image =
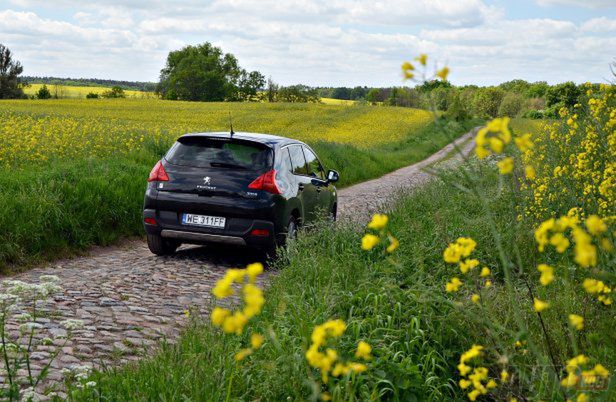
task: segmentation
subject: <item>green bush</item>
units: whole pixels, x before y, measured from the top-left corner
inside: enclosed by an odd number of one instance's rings
[[[498,116],[507,116],[512,118],[518,115],[522,109],[524,104],[524,100],[522,96],[515,93],[507,93],[503,98],[499,107],[498,112]]]
[[[480,88],[476,90],[472,101],[473,113],[475,115],[484,118],[496,117],[498,114],[500,105],[505,94],[505,93],[501,88],[488,87],[486,88]]]

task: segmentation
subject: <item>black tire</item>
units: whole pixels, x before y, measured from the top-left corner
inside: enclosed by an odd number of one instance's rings
[[[174,241],[162,238],[160,235],[155,235],[147,234],[147,243],[149,248],[151,252],[159,256],[168,255],[175,253],[180,244]]]
[[[337,218],[337,204],[334,204],[330,212],[330,219],[332,222],[336,222]]]

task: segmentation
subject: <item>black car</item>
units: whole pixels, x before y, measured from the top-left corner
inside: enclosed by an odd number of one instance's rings
[[[323,211],[335,220],[337,208],[337,196],[334,184],[340,178],[335,170],[325,171],[313,149],[300,141],[272,135],[247,133],[214,132],[187,134],[179,138],[163,158],[155,165],[150,174],[145,197],[143,215],[149,250],[158,255],[172,254],[181,243],[199,244],[218,243],[247,246],[271,252],[278,246],[285,244],[287,237],[295,235],[298,226],[314,221]]]

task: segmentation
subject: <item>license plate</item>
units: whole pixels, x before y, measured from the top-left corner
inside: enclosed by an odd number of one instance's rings
[[[201,226],[206,227],[221,228],[225,227],[226,218],[222,217],[211,216],[203,215],[190,214],[184,213],[182,217],[182,224],[187,225]]]

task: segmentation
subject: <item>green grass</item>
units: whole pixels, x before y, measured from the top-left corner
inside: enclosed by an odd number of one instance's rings
[[[459,386],[456,367],[460,354],[474,343],[487,344],[492,336],[507,346],[500,352],[510,360],[509,370],[533,363],[531,357],[512,346],[520,334],[493,327],[489,334],[482,323],[486,314],[497,317],[504,328],[513,328],[516,308],[530,324],[530,332],[521,339],[533,339],[543,351],[545,347],[522,275],[514,280],[515,303],[511,303],[503,289],[502,272],[493,267],[493,286],[484,293],[484,311],[459,294],[445,297],[444,284],[458,270],[442,261],[442,253],[447,244],[460,236],[470,236],[478,242],[477,257],[487,266],[498,267],[495,243],[481,203],[471,194],[435,181],[400,200],[390,215],[390,229],[400,240],[401,246],[391,258],[383,258],[379,250],[364,253],[359,246],[362,234],[352,227],[333,227],[326,224],[301,236],[288,258],[279,262],[280,272],[266,292],[266,305],[261,315],[251,324],[243,337],[225,335],[196,318],[175,344],[165,344],[155,356],[134,364],[95,374],[93,378],[98,384],[95,392],[104,400],[224,400],[229,389],[231,400],[315,400],[318,374],[306,366],[304,355],[313,327],[335,317],[345,320],[349,328],[336,346],[340,354],[351,356],[359,339],[372,344],[374,358],[367,373],[354,380],[349,388],[332,386],[333,397],[344,400],[465,400]],[[577,311],[584,305],[587,325],[580,342],[585,353],[612,369],[616,364],[616,336],[611,328],[616,317],[595,304],[591,305],[585,295],[561,297],[554,287],[549,297],[554,306],[544,316],[558,361],[562,363],[573,355],[562,315],[562,311]],[[506,245],[517,243],[526,266],[535,266],[538,256],[530,229],[520,231],[515,219],[512,195],[501,188],[493,169],[481,169],[476,175],[497,217],[497,227]],[[545,383],[545,372],[538,371],[531,380],[532,388],[525,386],[500,387],[493,392],[498,401],[513,396],[551,400],[559,395]],[[253,331],[269,334],[265,346],[241,363],[234,363],[233,354],[248,343],[248,334]],[[491,356],[485,363],[496,378],[500,370],[498,356]],[[444,176],[449,183],[464,184],[462,177],[449,173]],[[74,399],[89,400],[93,394],[77,393]],[[537,283],[538,273],[529,272],[531,282]]]
[[[147,138],[140,147],[128,153],[105,157],[92,157],[56,158],[47,162],[30,163],[15,167],[10,166],[0,167],[0,206],[0,228],[0,268],[6,272],[41,261],[72,255],[93,245],[108,245],[123,237],[142,235],[141,210],[146,178],[151,168],[172,143],[170,138]],[[341,174],[340,186],[346,186],[382,175],[388,172],[423,159],[466,131],[478,122],[471,121],[464,124],[449,123],[443,128],[432,123],[419,129],[406,132],[399,141],[374,146],[368,149],[351,145],[320,141],[310,142],[328,168],[337,169]]]

